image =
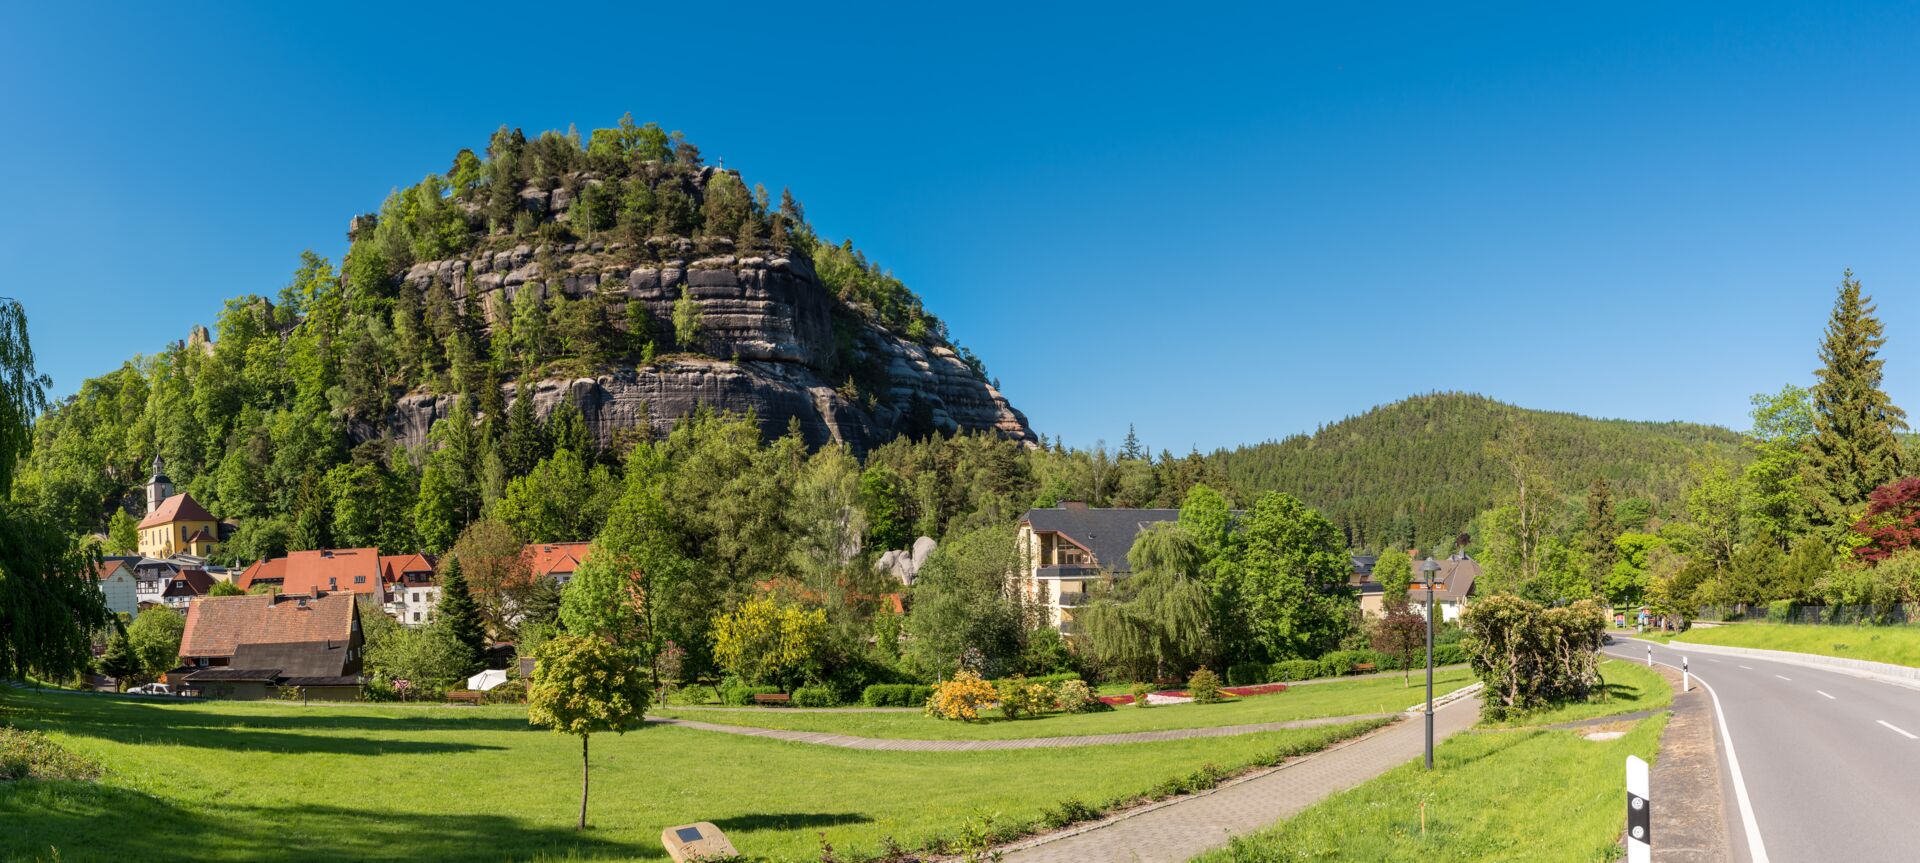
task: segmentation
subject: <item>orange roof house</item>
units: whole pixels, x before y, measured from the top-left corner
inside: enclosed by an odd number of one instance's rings
[[[588,559],[591,544],[586,542],[528,544],[523,550],[523,555],[527,561],[531,575],[536,578],[549,576],[562,585],[570,581],[578,567]]]
[[[281,593],[317,595],[345,592],[370,596],[385,601],[385,584],[380,556],[376,548],[326,549],[293,552],[282,558],[258,561],[243,572],[238,582],[241,589],[250,591],[258,584],[276,585]]]
[[[317,598],[293,595],[260,595],[203,598],[190,605],[179,650],[183,667],[169,674],[170,681],[179,676],[181,683],[209,695],[235,697],[266,697],[268,686],[296,686],[335,697],[358,698],[363,637],[354,595],[345,592]]]

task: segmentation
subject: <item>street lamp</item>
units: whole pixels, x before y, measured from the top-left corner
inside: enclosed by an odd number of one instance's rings
[[[1425,767],[1430,771],[1433,767],[1434,729],[1433,706],[1433,680],[1434,674],[1433,641],[1434,580],[1441,566],[1429,556],[1421,566],[1426,582],[1427,599],[1425,608],[1427,653],[1425,728]]]

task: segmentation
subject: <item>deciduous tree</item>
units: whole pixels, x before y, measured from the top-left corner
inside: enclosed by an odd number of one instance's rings
[[[649,703],[650,688],[629,654],[602,638],[591,636],[559,635],[544,643],[537,653],[533,681],[528,693],[528,717],[532,724],[580,737],[582,745],[582,797],[577,829],[585,829],[590,781],[589,740],[593,733],[610,731],[623,734],[628,729],[641,726]]]

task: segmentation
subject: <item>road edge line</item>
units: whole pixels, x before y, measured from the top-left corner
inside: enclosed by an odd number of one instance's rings
[[[1692,675],[1692,679],[1707,690],[1714,703],[1716,720],[1726,749],[1728,767],[1734,784],[1737,806],[1740,812],[1748,844],[1748,851],[1752,863],[1770,863],[1760,833],[1734,746],[1717,693],[1711,685],[1697,675]],[[1672,663],[1656,660],[1660,664],[1675,668]]]

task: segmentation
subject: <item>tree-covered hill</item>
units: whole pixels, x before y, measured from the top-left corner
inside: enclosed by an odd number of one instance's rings
[[[1689,464],[1713,457],[1745,461],[1738,434],[1720,427],[1682,422],[1663,423],[1596,419],[1573,414],[1526,410],[1473,394],[1441,393],[1408,398],[1320,428],[1312,434],[1214,452],[1209,458],[1244,500],[1266,489],[1293,493],[1335,520],[1355,548],[1407,547],[1442,548],[1478,514],[1494,504],[1497,491],[1512,485],[1507,469],[1487,448],[1517,418],[1531,428],[1534,446],[1557,493],[1576,497],[1595,477],[1604,477],[1622,499],[1640,498],[1647,509],[1666,513],[1689,483]]]

